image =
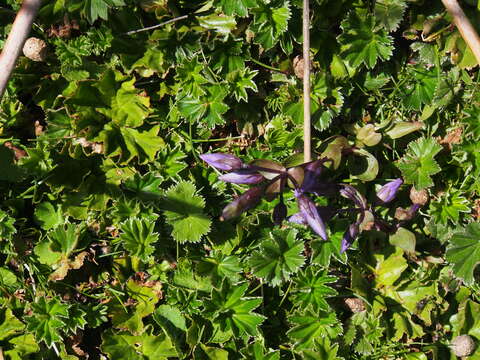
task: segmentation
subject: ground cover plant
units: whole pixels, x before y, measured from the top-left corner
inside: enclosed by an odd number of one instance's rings
[[[479,75],[477,62],[440,1],[406,0],[311,0],[311,54],[312,162],[303,162],[302,27],[302,2],[298,0],[86,0],[52,0],[43,2],[30,34],[34,39],[28,57],[21,56],[0,104],[0,354],[6,359],[438,359],[480,359],[480,290],[476,266],[480,259],[480,118]],[[0,3],[0,47],[4,44],[21,2],[5,0]],[[480,5],[473,0],[460,3],[473,24],[480,28]]]

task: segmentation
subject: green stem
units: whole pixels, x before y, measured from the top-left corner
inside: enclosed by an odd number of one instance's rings
[[[281,69],[270,66],[255,59],[250,57],[248,60],[253,62],[258,65],[270,70],[279,72],[284,73]]]

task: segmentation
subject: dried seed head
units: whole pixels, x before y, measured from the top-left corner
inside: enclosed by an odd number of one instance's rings
[[[295,75],[300,79],[303,79],[304,73],[304,61],[303,57],[297,56],[293,59],[293,66]]]
[[[410,199],[414,204],[425,205],[428,201],[428,194],[427,190],[423,189],[424,190],[417,190],[412,186],[411,190],[410,191]]]
[[[365,306],[363,301],[361,299],[354,297],[352,298],[346,298],[344,301],[345,305],[354,313],[357,313],[365,310]]]
[[[24,45],[23,50],[24,55],[30,59],[34,61],[39,62],[45,61],[47,53],[47,44],[43,40],[33,37],[27,39]]]
[[[471,355],[474,352],[475,348],[475,343],[473,339],[468,335],[461,335],[454,338],[450,346],[454,354],[459,357],[463,357]]]

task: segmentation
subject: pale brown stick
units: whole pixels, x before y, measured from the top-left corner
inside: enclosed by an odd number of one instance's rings
[[[452,16],[455,24],[460,32],[461,35],[474,54],[478,64],[480,64],[480,39],[476,31],[458,3],[457,0],[442,0],[443,3],[447,10]]]
[[[24,0],[21,8],[17,14],[7,39],[0,55],[0,101],[3,96],[9,79],[15,67],[15,63],[21,52],[24,44],[30,32],[32,24],[37,14],[42,0]]]
[[[303,125],[304,129],[304,162],[311,162],[311,120],[310,81],[310,34],[309,29],[310,25],[310,21],[309,0],[303,0],[303,57],[304,63],[303,86],[304,114],[304,121]]]

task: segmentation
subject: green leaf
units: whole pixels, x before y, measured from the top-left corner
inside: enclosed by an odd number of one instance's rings
[[[363,161],[358,161],[358,159],[354,160],[348,164],[352,167],[351,171],[353,176],[365,182],[374,180],[377,177],[379,169],[379,165],[377,160],[371,153],[364,149],[354,149],[353,152],[354,154],[359,156],[365,160]]]
[[[24,334],[26,335],[21,335],[13,338],[9,340],[9,344],[13,345],[13,349],[5,351],[4,355],[11,358],[11,360],[22,360],[28,358],[27,355],[39,352],[40,348],[36,342],[33,334]]]
[[[267,50],[273,47],[278,41],[280,37],[287,29],[289,20],[291,16],[289,1],[281,1],[277,0],[269,3],[259,2],[257,7],[253,8],[252,11],[254,18],[253,24],[250,26],[250,30],[255,34],[254,41],[259,44],[265,49]]]
[[[430,202],[430,214],[441,224],[447,224],[449,219],[453,224],[457,224],[459,221],[460,213],[469,213],[471,210],[471,206],[469,200],[463,196],[463,191],[456,189],[451,189]]]
[[[204,86],[207,82],[207,80],[202,74],[202,70],[204,69],[204,65],[200,63],[196,57],[184,62],[176,70],[176,74],[175,79],[181,83],[181,90],[184,94],[192,97],[193,98],[198,98],[205,94]]]
[[[480,223],[476,222],[468,224],[463,230],[454,233],[449,242],[446,254],[446,260],[453,264],[453,270],[456,276],[461,277],[467,285],[474,284],[474,271],[477,265],[480,261],[480,244],[478,240],[480,237]]]
[[[14,225],[15,223],[15,218],[11,217],[8,213],[2,210],[0,210],[0,241],[5,240],[12,240],[12,237],[17,231]]]
[[[87,19],[91,24],[99,18],[106,20],[108,19],[108,11],[110,7],[117,6],[123,6],[126,4],[121,0],[85,0],[83,8],[83,12]]]
[[[407,81],[400,87],[399,86],[400,93],[404,106],[411,109],[420,110],[422,105],[426,104],[430,104],[434,97],[435,91],[438,84],[438,77],[437,72],[433,69],[426,69],[420,66],[408,66],[405,76]]]
[[[211,299],[205,301],[205,310],[212,320],[213,323],[219,326],[223,332],[231,331],[236,335],[247,335],[254,336],[258,334],[258,326],[264,321],[265,317],[252,311],[258,307],[262,303],[262,298],[256,297],[244,297],[248,287],[248,283],[231,284],[227,279],[225,279],[220,290],[213,289]]]
[[[153,335],[144,334],[140,336],[134,336],[124,332],[115,335],[112,331],[107,331],[102,334],[102,342],[101,349],[104,353],[108,354],[111,359],[140,360],[148,359],[149,360],[166,360],[170,357],[177,357],[177,353],[170,340],[164,333],[157,336]]]
[[[389,240],[390,244],[399,247],[407,252],[414,253],[416,244],[416,239],[415,234],[408,230],[400,226],[394,234],[390,235]]]
[[[342,333],[342,327],[338,320],[337,320],[335,312],[314,312],[310,307],[302,312],[298,312],[289,317],[289,321],[294,325],[287,333],[288,337],[294,341],[296,350],[310,349],[314,348],[316,339],[327,337],[333,339]]]
[[[59,299],[55,298],[48,300],[44,297],[40,297],[37,302],[31,303],[32,315],[25,318],[27,325],[27,329],[35,334],[36,341],[44,341],[48,347],[52,347],[53,344],[62,340],[61,330],[65,325],[65,318],[69,317],[68,309],[68,305],[61,303]]]
[[[232,72],[227,75],[227,81],[231,84],[231,88],[236,99],[239,103],[243,99],[246,103],[248,96],[247,89],[250,89],[255,92],[259,92],[256,83],[252,80],[259,72],[255,70],[251,70],[248,68],[243,69]]]
[[[151,111],[150,108],[150,99],[145,95],[143,95],[134,87],[135,77],[130,80],[122,83],[115,96],[111,101],[111,111],[107,113],[117,125],[122,126],[133,127],[135,128],[141,126]]]
[[[200,26],[208,30],[214,30],[219,33],[224,35],[228,35],[236,26],[236,22],[234,17],[230,16],[212,14],[205,16],[197,17]]]
[[[184,117],[193,123],[199,121],[206,124],[208,128],[212,129],[217,125],[222,125],[225,121],[222,116],[229,108],[223,101],[227,94],[224,86],[214,85],[206,88],[207,92],[206,96],[200,98],[196,98],[188,96],[181,97],[178,102],[178,108],[182,116]]]
[[[130,255],[138,257],[141,261],[147,262],[150,256],[154,252],[155,248],[153,245],[158,239],[158,233],[154,233],[155,222],[150,219],[133,217],[127,220],[120,226],[121,233],[119,239],[122,243],[124,247],[130,254]]]
[[[382,254],[376,254],[375,257],[377,259],[377,263],[375,269],[375,287],[380,288],[387,287],[393,285],[397,281],[408,266],[407,262],[403,255],[403,249],[396,247],[395,252],[386,257]]]
[[[236,15],[242,17],[248,16],[248,9],[256,6],[257,0],[216,0],[216,3],[222,8],[226,15]]]
[[[8,308],[0,310],[0,339],[2,341],[11,336],[18,333],[24,329],[25,325],[13,315],[11,309]]]
[[[345,20],[341,22],[342,33],[338,39],[341,45],[341,55],[349,62],[352,67],[357,67],[363,64],[372,69],[377,64],[378,60],[387,60],[391,57],[393,49],[393,40],[384,29],[375,29],[375,20],[373,16],[364,13],[359,10],[358,13],[352,10]]]
[[[294,230],[275,230],[269,234],[269,237],[261,242],[261,249],[254,252],[248,260],[248,263],[251,268],[254,275],[261,278],[273,286],[279,286],[290,278],[291,275],[299,271],[305,260],[302,254],[304,247],[303,241],[296,239],[297,232]]]
[[[314,311],[327,311],[330,307],[326,300],[326,298],[337,295],[337,291],[326,285],[327,284],[336,282],[338,278],[334,276],[328,276],[326,271],[319,270],[315,270],[310,265],[307,269],[299,273],[294,280],[295,285],[292,291],[292,299],[296,305],[305,308],[311,304]]]
[[[197,269],[198,272],[203,275],[210,275],[217,279],[229,278],[232,281],[237,281],[242,270],[240,260],[237,256],[233,255],[227,255],[223,254],[219,251],[213,251],[209,256],[205,258],[198,264]]]
[[[167,223],[173,227],[172,234],[175,240],[181,243],[188,242],[199,242],[203,236],[210,232],[211,220],[202,212],[205,206],[205,202],[202,196],[196,194],[196,189],[194,183],[183,181],[167,190],[165,200],[161,206],[164,209]]]
[[[106,156],[111,157],[120,156],[121,163],[127,163],[131,161],[136,157],[141,164],[155,160],[155,155],[165,144],[162,138],[158,134],[161,125],[157,125],[146,131],[140,131],[135,129],[124,127],[119,127],[110,123],[109,122],[93,141],[104,142],[104,152]]]
[[[420,190],[432,186],[433,182],[431,176],[441,171],[441,169],[434,159],[434,158],[443,148],[438,144],[434,138],[421,138],[417,140],[409,143],[406,155],[396,164],[402,173],[405,183],[414,185],[416,189]]]
[[[200,344],[202,349],[205,353],[207,356],[209,360],[228,360],[228,351],[225,350],[220,348],[212,347],[207,346],[203,344]]]
[[[160,185],[164,179],[156,177],[153,173],[148,173],[142,176],[137,173],[135,173],[134,177],[126,180],[124,184],[127,189],[135,193],[137,197],[143,200],[157,200],[161,197]]]
[[[36,222],[40,224],[41,227],[45,230],[53,229],[64,223],[65,219],[62,213],[60,208],[56,208],[49,202],[43,202],[36,206],[34,216]]]
[[[407,4],[405,0],[377,0],[375,3],[375,7],[374,12],[378,23],[389,32],[395,31],[398,27],[403,18],[404,13],[406,8],[407,8]]]

